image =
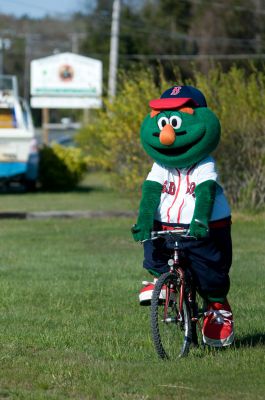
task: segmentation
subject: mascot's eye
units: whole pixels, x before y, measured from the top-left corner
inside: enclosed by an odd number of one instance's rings
[[[163,127],[167,124],[169,124],[169,121],[167,117],[160,117],[157,122],[159,128],[161,131]]]
[[[182,123],[182,119],[180,117],[176,116],[171,116],[169,122],[171,126],[175,129],[179,129]]]

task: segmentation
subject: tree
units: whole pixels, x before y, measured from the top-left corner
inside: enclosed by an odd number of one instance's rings
[[[207,0],[202,0],[198,5],[197,2],[193,5],[193,17],[189,32],[190,36],[194,38],[197,47],[196,54],[201,55],[207,54],[210,55],[230,54],[234,55],[239,54],[248,54],[255,53],[255,39],[257,30],[256,17],[254,10],[254,2],[243,0],[224,0],[221,2],[211,2]],[[204,71],[208,70],[209,66],[209,61],[204,61],[200,64]],[[232,61],[222,61],[223,66],[229,67]]]

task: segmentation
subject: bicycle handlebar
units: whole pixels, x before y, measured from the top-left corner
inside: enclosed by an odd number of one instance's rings
[[[195,239],[197,238],[189,235],[189,229],[180,228],[178,229],[168,230],[156,231],[152,231],[151,234],[151,238],[140,241],[140,243],[145,243],[143,242],[155,240],[161,237],[166,236],[172,236],[174,235],[180,237],[178,238]]]
[[[151,234],[151,239],[155,239],[157,237],[165,236],[169,235],[169,236],[173,234],[177,234],[179,236],[187,236],[188,232],[189,234],[189,229],[184,229],[184,228],[182,229],[165,230],[159,231],[152,231]]]
[[[194,236],[189,235],[189,229],[179,227],[179,228],[171,230],[153,231],[151,233],[151,238],[140,241],[140,243],[143,243],[150,240],[155,240],[159,238],[159,237],[176,235],[176,236],[188,239],[196,239],[194,240],[198,239]],[[199,219],[195,219],[195,222],[199,225],[207,229],[207,231],[209,231],[208,226],[200,220]]]

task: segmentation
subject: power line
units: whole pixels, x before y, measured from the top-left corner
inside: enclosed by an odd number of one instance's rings
[[[160,54],[154,54],[150,55],[146,54],[119,55],[122,58],[134,59],[143,60],[177,60],[181,61],[212,60],[234,60],[257,59],[265,59],[265,53],[260,54],[256,54],[209,54],[187,55],[182,55]]]
[[[239,39],[241,38],[219,37],[211,37],[211,38],[204,36],[195,37],[184,34],[175,33],[173,36],[171,32],[167,32],[158,30],[139,29],[139,34],[152,34],[153,37],[163,37],[173,41],[180,40],[196,43],[210,42],[214,45],[219,44],[230,44],[237,48],[244,47],[247,45],[251,46],[255,46],[257,43],[257,38],[247,38]],[[31,35],[31,39],[32,45],[36,45],[40,43],[47,46],[57,46],[64,47],[65,45],[62,40],[62,37],[68,38],[73,36],[73,35],[79,39],[85,39],[87,36],[87,32],[77,32],[65,33],[61,38],[55,39],[50,39],[50,36],[45,35],[41,34],[23,34],[17,34],[16,32],[12,32],[0,31],[0,37],[9,37],[12,41],[12,38],[21,39],[25,39]],[[102,32],[102,37],[110,37],[110,32],[106,31]],[[120,37],[123,38],[127,36],[121,31]]]
[[[157,29],[136,28],[133,30],[145,34],[152,34],[153,36],[157,36],[161,37],[162,36],[169,39],[174,40],[178,39],[187,41],[192,42],[209,42],[209,36],[193,36],[182,33],[177,31],[173,32]],[[241,39],[243,38],[220,37],[216,36],[210,38],[211,42],[218,43],[226,43],[228,42],[236,44],[251,44],[255,43],[256,39],[254,38],[247,38]],[[127,27],[132,27],[136,26],[132,23],[123,21],[121,24],[122,27],[126,26]],[[122,34],[121,32],[121,36],[125,36]]]
[[[125,21],[121,23],[121,27],[125,27],[128,28],[133,27],[135,32],[136,31],[142,34],[152,34],[152,36],[157,36],[167,38],[171,40],[182,40],[192,42],[207,42],[211,39],[211,42],[216,44],[229,43],[236,45],[244,45],[248,44],[253,45],[256,43],[256,38],[235,38],[218,36],[210,38],[206,36],[191,36],[177,31],[175,32],[166,31],[161,29],[148,29],[136,26],[133,22],[125,22]],[[13,36],[17,37],[24,38],[29,34],[27,33],[17,33],[13,31],[8,30],[0,31],[0,36]],[[48,39],[50,33],[48,34],[41,34],[29,33],[33,38],[34,42],[43,42],[43,38],[47,37]],[[88,32],[73,32],[69,34],[64,32],[65,37],[70,35],[76,35],[80,38],[86,38]],[[106,31],[102,31],[102,36],[109,37],[111,32]],[[121,37],[127,37],[121,30]]]
[[[121,27],[124,31],[124,28],[133,28],[135,32],[145,35],[150,34],[153,36],[157,36],[167,38],[170,40],[182,40],[190,42],[197,42],[197,43],[209,41],[209,37],[203,36],[196,36],[196,37],[177,31],[173,32],[162,29],[148,29],[143,26],[139,26],[139,22],[135,21],[121,20]],[[216,44],[229,43],[239,47],[247,44],[252,45],[256,45],[257,38],[244,38],[218,37],[212,37],[211,42]],[[90,16],[92,20],[100,20],[104,21],[104,25],[106,29],[106,17],[98,13]],[[103,29],[102,36],[110,36],[110,32]],[[108,18],[107,23],[109,27],[110,21]],[[121,30],[121,37],[125,36]],[[202,2],[199,0],[192,0],[196,2]],[[81,34],[85,36],[87,33],[79,33]],[[183,1],[188,1],[186,0],[180,0]],[[214,4],[219,4],[218,2]],[[93,31],[93,27],[91,30]]]
[[[129,21],[121,18],[120,24],[122,28],[133,28],[135,32],[146,34],[151,34],[154,36],[162,36],[171,40],[178,40],[178,39],[187,41],[192,42],[205,42],[209,41],[209,37],[197,36],[196,37],[177,31],[173,32],[162,29],[148,29],[143,26],[144,24],[138,21]],[[211,38],[211,42],[218,43],[226,43],[228,42],[232,44],[239,45],[244,45],[248,44],[252,45],[256,43],[256,38],[243,38],[245,39],[240,38],[222,37],[215,37]],[[94,14],[96,15],[91,15],[92,20],[96,19],[105,21],[106,17],[99,14]],[[109,35],[110,34],[104,31],[104,36]],[[124,36],[122,30],[120,37]],[[180,0],[183,1],[189,1],[187,0]],[[222,6],[220,3],[215,3],[218,4]],[[110,22],[108,19],[108,25]],[[202,2],[199,0],[200,4]]]

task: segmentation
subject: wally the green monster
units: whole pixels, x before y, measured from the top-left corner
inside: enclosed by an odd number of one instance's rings
[[[171,229],[178,227],[189,228],[190,235],[197,239],[185,239],[181,245],[185,257],[194,276],[198,290],[207,303],[202,330],[204,342],[210,346],[219,347],[230,345],[234,339],[232,311],[227,299],[230,284],[229,271],[232,261],[231,222],[231,211],[219,181],[215,161],[210,155],[216,148],[220,140],[221,128],[218,118],[207,106],[206,100],[202,92],[191,86],[176,86],[165,91],[160,98],[149,101],[151,113],[147,115],[142,124],[140,133],[142,145],[146,153],[155,161],[142,187],[142,195],[137,222],[132,229],[134,240],[139,241],[149,239],[152,230]],[[145,282],[139,294],[140,304],[149,306],[156,278],[170,269],[167,263],[170,254],[165,241],[160,239],[155,241],[144,241],[144,260],[143,265],[154,277],[154,282]]]

